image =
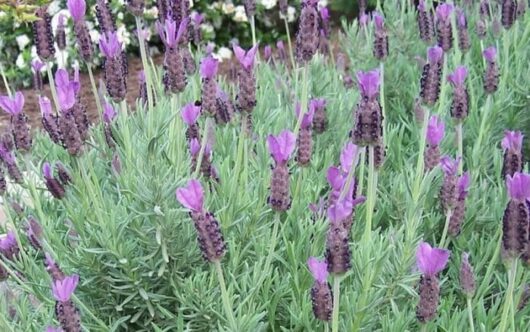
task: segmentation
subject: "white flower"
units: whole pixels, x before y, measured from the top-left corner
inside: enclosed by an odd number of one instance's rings
[[[0,19],[5,18],[3,17],[7,16],[7,13],[3,11],[1,11],[0,14]]]
[[[60,1],[56,0],[53,0],[48,6],[47,12],[52,15],[53,15],[58,12],[61,8]]]
[[[219,48],[218,52],[212,54],[212,56],[220,62],[221,62],[226,59],[230,59],[232,56],[232,52],[229,48],[225,47],[220,47],[222,48]]]
[[[217,9],[221,8],[221,4],[217,1],[216,1],[212,3],[207,7],[210,9]]]
[[[158,16],[159,12],[157,7],[155,6],[154,6],[149,9],[144,9],[144,14],[147,16],[154,18],[158,18]]]
[[[319,0],[318,4],[318,8],[320,8],[327,7],[328,3],[328,1],[326,0]]]
[[[294,22],[295,20],[296,9],[294,8],[295,7],[289,6],[287,12],[287,18],[288,22]]]
[[[90,36],[93,43],[99,43],[100,35],[99,31],[98,31],[94,29],[89,31]]]
[[[272,9],[277,4],[277,0],[261,0],[261,4],[268,10],[268,9]]]
[[[125,47],[125,46],[130,44],[130,34],[127,30],[124,24],[123,26],[118,27],[117,32],[117,37],[119,41],[124,45],[121,46]]]
[[[119,12],[116,17],[117,17],[117,19],[121,21],[123,20],[124,16],[123,12]]]
[[[245,10],[243,6],[240,5],[235,7],[235,13],[233,17],[233,20],[236,22],[248,22],[248,19],[246,15]]]
[[[21,35],[16,37],[16,41],[20,50],[22,51],[30,42],[30,40],[27,35]]]
[[[236,8],[232,3],[223,3],[222,6],[222,12],[227,15],[229,15],[235,12]],[[241,7],[243,6],[238,6]]]
[[[15,63],[18,68],[22,69],[26,67],[27,65],[27,64],[24,59],[22,53],[20,53],[17,58]]]
[[[203,23],[202,25],[201,23],[201,27],[200,25],[202,31],[209,34],[210,32],[211,34],[214,30],[214,27],[209,23]]]
[[[38,58],[38,54],[36,48],[36,46],[32,46],[31,49],[31,57],[32,59],[36,59]]]

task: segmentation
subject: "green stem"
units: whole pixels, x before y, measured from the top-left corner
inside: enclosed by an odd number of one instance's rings
[[[460,161],[459,166],[458,173],[461,175],[463,171],[464,158],[463,155],[463,125],[461,121],[459,121],[456,126],[456,132],[458,148],[458,153],[457,157],[461,157],[461,163]]]
[[[9,96],[13,95],[12,94],[11,90],[6,77],[3,66],[4,65],[0,64],[0,73],[2,77],[4,84],[4,85]]]
[[[301,202],[302,202],[302,198],[300,195],[301,186],[303,181],[305,167],[300,167],[299,170],[299,175],[297,179],[297,181],[294,198],[294,199],[292,200],[297,199]]]
[[[375,204],[376,188],[376,175],[374,159],[374,148],[371,144],[368,148],[369,160],[368,178],[367,185],[367,191],[366,214],[366,219],[365,230],[363,238],[365,241],[365,243],[369,243],[371,239],[371,235],[373,212]]]
[[[250,21],[251,30],[252,40],[253,46],[256,45],[257,41],[256,37],[255,20],[255,15],[251,16]]]
[[[288,43],[289,55],[291,63],[293,70],[295,69],[295,64],[294,55],[292,47],[291,39],[290,34],[288,22],[286,17],[284,17],[284,21],[285,25],[287,39]]]
[[[267,275],[271,275],[273,273],[269,274],[269,272],[270,266],[272,262],[273,255],[276,245],[278,238],[278,233],[280,221],[280,213],[276,211],[275,216],[273,222],[273,227],[270,240],[270,244],[269,249],[263,270],[264,272],[263,276]]]
[[[237,152],[237,156],[236,163],[234,169],[234,174],[236,174],[236,182],[234,187],[237,188],[237,182],[239,181],[239,177],[241,173],[242,166],[243,160],[243,153],[245,141],[245,135],[247,118],[246,114],[242,113],[241,114],[241,126],[238,144]]]
[[[365,161],[366,159],[366,149],[364,148],[363,147],[360,153],[360,165],[358,174],[357,179],[359,183],[357,189],[356,197],[357,197],[361,196],[363,192],[364,180]]]
[[[445,243],[447,235],[449,225],[452,213],[451,209],[449,209],[446,213],[446,218],[442,234],[442,236],[439,243],[439,247],[441,248],[445,248]]]
[[[481,55],[483,55],[484,49],[485,49],[484,46],[484,41],[482,40],[480,40]],[[482,56],[483,67],[485,70],[486,66],[486,60],[484,56]]]
[[[329,324],[326,322],[324,322],[324,332],[329,332]]]
[[[213,125],[212,118],[208,116],[205,122],[205,127],[203,131],[203,137],[202,137],[200,149],[199,154],[197,160],[196,168],[193,174],[192,178],[196,178],[199,174],[200,169],[204,155],[205,148],[207,143],[208,136],[210,128]]]
[[[333,299],[332,320],[332,332],[338,332],[339,330],[339,321],[340,289],[340,284],[342,277],[342,276],[335,275],[333,281]]]
[[[104,115],[103,114],[101,101],[99,95],[96,84],[94,78],[92,69],[92,65],[89,63],[87,63],[87,68],[89,75],[92,90],[96,103],[97,108],[100,116]]]
[[[50,88],[55,107],[56,107],[56,115],[60,114],[59,113],[60,107],[58,101],[57,93],[54,79],[51,67],[52,66],[51,62],[46,64],[47,69],[47,73],[49,81]]]
[[[298,136],[298,135],[303,117],[307,110],[308,102],[308,71],[309,63],[305,63],[303,68],[302,77],[302,85],[301,106],[300,111],[295,128],[294,133],[295,137]]]
[[[421,134],[419,146],[419,150],[416,168],[416,176],[414,184],[413,189],[412,195],[414,203],[417,204],[420,196],[420,189],[421,181],[424,175],[424,154],[426,141],[427,129],[430,114],[430,110],[426,107],[425,111],[422,128],[421,129]]]
[[[467,298],[467,307],[469,323],[469,327],[471,332],[473,332],[475,331],[474,326],[473,316],[472,307],[471,298],[469,295]]]
[[[495,266],[497,262],[497,259],[500,253],[502,242],[502,228],[499,226],[496,236],[498,238],[496,247],[492,257],[488,260],[489,262],[485,275],[476,293],[475,297],[475,301],[479,301],[484,295],[485,290],[490,284],[490,280]]]
[[[477,158],[481,147],[483,138],[485,133],[486,127],[487,122],[491,120],[489,117],[490,109],[491,109],[492,95],[488,94],[486,101],[486,104],[485,104],[483,113],[481,117],[482,118],[479,131],[478,137],[477,139],[474,148],[473,153]]]
[[[514,289],[516,276],[517,272],[517,266],[518,260],[512,257],[511,267],[509,269],[509,283],[508,288],[505,295],[505,300],[502,313],[501,320],[499,327],[499,332],[502,332],[506,331],[506,325],[509,319],[512,321],[513,317],[507,318],[511,310],[512,316],[514,312],[513,304],[514,306],[513,295]]]
[[[149,111],[153,111],[153,99],[151,87],[152,87],[152,83],[150,79],[150,69],[147,61],[147,57],[146,53],[144,40],[142,34],[142,29],[140,19],[140,17],[136,16],[135,17],[138,37],[142,62],[144,70],[145,79],[146,85],[147,95]]]
[[[218,278],[220,286],[223,305],[224,307],[225,313],[228,317],[227,321],[228,320],[231,331],[237,331],[237,325],[235,320],[231,302],[230,301],[227,290],[220,261],[216,260],[214,263]]]

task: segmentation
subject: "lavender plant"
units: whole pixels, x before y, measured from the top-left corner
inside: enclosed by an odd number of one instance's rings
[[[44,82],[40,92],[24,92],[26,102],[20,111],[31,115],[29,101],[40,95],[41,116],[46,131],[28,131],[32,143],[27,150],[16,149],[10,120],[0,142],[0,188],[5,219],[0,225],[0,275],[2,286],[0,325],[4,330],[122,331],[195,331],[332,330],[336,331],[475,330],[523,331],[528,325],[528,306],[524,306],[528,256],[526,146],[522,143],[530,118],[525,110],[529,37],[525,23],[528,14],[492,42],[503,50],[495,60],[495,97],[489,97],[482,76],[489,64],[483,64],[477,36],[470,32],[471,47],[464,57],[454,46],[444,54],[441,48],[431,48],[426,71],[411,61],[426,52],[426,45],[418,42],[414,6],[387,0],[381,13],[392,50],[385,58],[386,89],[381,89],[382,72],[361,72],[359,89],[346,89],[343,78],[381,63],[373,55],[374,25],[358,30],[358,22],[342,24],[344,37],[331,31],[331,44],[345,56],[341,65],[318,53],[300,69],[288,70],[276,59],[270,63],[253,60],[259,49],[238,50],[236,66],[253,84],[237,87],[223,75],[230,64],[216,62],[215,88],[203,97],[203,72],[186,74],[188,82],[177,95],[165,94],[161,76],[163,68],[152,65],[147,51],[143,98],[134,100],[141,91],[127,91],[118,98],[108,86],[101,90],[103,105],[100,123],[86,123],[80,106],[92,97],[70,68],[56,70],[51,83]],[[239,106],[252,96],[252,132],[239,150],[238,140],[243,136],[233,123],[246,118],[230,109],[234,95]],[[171,16],[160,15],[161,24],[187,20],[190,10],[184,3],[157,3]],[[101,35],[121,80],[126,70],[116,64],[124,60],[111,32]],[[432,144],[440,155],[457,156],[457,160],[442,159],[442,167],[425,172],[423,164]],[[413,109],[419,88],[423,89],[422,127],[415,122]],[[451,143],[456,134],[450,120],[463,124],[462,149]],[[212,96],[212,110],[225,125],[213,128],[205,106]],[[477,6],[464,5],[470,27],[480,19]],[[310,164],[301,169],[291,157],[306,157],[309,138],[311,142]],[[426,244],[440,241],[444,213],[449,236],[438,249]],[[8,80],[4,102],[17,104],[17,93]],[[366,172],[366,146],[373,147],[373,173]],[[298,114],[299,128],[293,125],[293,104],[308,99]],[[193,59],[211,59],[214,53],[192,48]],[[456,69],[448,83],[442,69],[444,64]],[[177,49],[188,46],[189,24]],[[386,107],[383,150],[381,106]],[[386,151],[384,166],[376,167],[380,151]],[[105,1],[99,2],[102,15],[108,18]],[[47,84],[57,91],[56,106]],[[123,8],[113,14],[133,16]],[[147,90],[157,102],[149,106]],[[500,18],[498,7],[487,8]],[[366,134],[356,141],[355,130]],[[425,71],[423,83],[416,80]],[[306,69],[307,81],[300,79]],[[482,17],[489,24],[489,14]]]

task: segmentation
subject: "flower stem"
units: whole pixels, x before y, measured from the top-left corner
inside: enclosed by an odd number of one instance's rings
[[[342,276],[335,275],[334,277],[333,284],[333,299],[332,320],[332,332],[338,332],[339,330],[339,316],[340,294],[340,284],[342,277]]]
[[[4,85],[9,96],[13,95],[12,94],[10,87],[5,74],[4,69],[2,64],[0,64],[0,73],[2,77]]]
[[[385,134],[386,130],[385,131],[386,113],[385,101],[384,88],[384,64],[382,61],[380,64],[380,98],[382,113],[383,117],[382,119],[383,139],[384,140],[386,136]]]
[[[357,189],[356,197],[358,197],[363,194],[364,176],[365,165],[366,155],[366,149],[362,148],[360,152],[360,165],[357,179],[359,183]]]
[[[206,145],[210,128],[213,125],[212,118],[208,116],[205,122],[205,126],[201,143],[199,154],[197,160],[196,168],[193,174],[192,178],[196,178],[198,176],[202,162],[204,155]]]
[[[285,25],[287,40],[288,41],[289,55],[291,63],[293,70],[295,69],[295,64],[294,55],[292,47],[291,39],[290,35],[289,26],[287,19],[287,17],[284,17],[284,21]]]
[[[473,148],[473,153],[474,157],[478,157],[482,143],[483,138],[485,133],[486,127],[487,122],[491,120],[489,117],[489,114],[491,109],[492,95],[488,94],[482,115],[482,118],[479,131],[478,137],[475,143],[474,150]]]
[[[231,331],[237,331],[237,325],[235,320],[233,311],[227,291],[226,286],[220,261],[216,260],[214,263],[220,285],[221,293],[222,300],[225,312],[228,318],[228,321]]]
[[[369,243],[371,239],[371,235],[373,212],[375,204],[376,188],[376,173],[374,159],[374,148],[371,144],[368,148],[369,162],[368,176],[367,185],[367,191],[366,214],[366,219],[365,230],[363,238],[365,241],[365,243]]]
[[[46,65],[47,69],[47,73],[49,81],[50,88],[55,107],[56,107],[56,115],[60,114],[59,113],[60,107],[58,101],[57,93],[55,85],[55,83],[53,75],[51,68],[51,63],[47,63]]]
[[[250,23],[252,39],[253,46],[256,45],[257,40],[256,37],[255,19],[255,18],[254,14],[250,19]]]
[[[498,238],[494,253],[492,257],[488,260],[489,262],[486,272],[481,284],[478,289],[475,296],[476,301],[482,298],[486,289],[490,284],[490,279],[492,275],[494,268],[497,263],[497,258],[500,252],[501,247],[502,243],[502,229],[500,226],[495,237]]]
[[[149,111],[153,111],[153,99],[151,87],[152,83],[150,79],[150,69],[147,61],[147,57],[146,52],[144,39],[143,38],[140,17],[136,16],[135,17],[137,29],[137,32],[139,43],[142,62],[144,70],[145,79],[146,85],[147,95]]]
[[[92,90],[96,103],[99,115],[102,116],[103,114],[101,101],[99,95],[96,84],[94,78],[92,69],[92,65],[89,63],[87,63],[87,68],[89,75]]]
[[[329,332],[329,324],[326,322],[324,322],[324,332]]]
[[[446,218],[443,230],[441,240],[440,238],[439,246],[440,248],[444,248],[446,244],[445,243],[447,235],[449,223],[451,218],[452,212],[450,208],[446,213]]]
[[[245,134],[247,123],[247,118],[246,114],[242,113],[241,114],[241,126],[238,144],[236,161],[234,169],[234,174],[236,174],[236,182],[238,182],[241,172],[243,160],[243,152],[245,143]],[[238,188],[237,183],[235,184],[234,188]]]
[[[456,132],[458,148],[458,153],[457,157],[461,157],[461,161],[459,164],[458,174],[461,175],[463,171],[464,158],[463,155],[463,126],[461,121],[459,121],[456,126]]]
[[[305,63],[303,68],[302,75],[302,84],[301,105],[300,112],[297,121],[294,132],[295,137],[299,136],[298,135],[303,117],[307,110],[308,102],[308,73],[309,63]]]
[[[512,257],[511,267],[509,269],[509,281],[508,288],[505,295],[505,300],[502,313],[501,320],[499,327],[499,332],[503,332],[506,331],[506,325],[509,319],[508,317],[510,311],[513,317],[514,310],[513,305],[514,305],[513,296],[516,275],[517,273],[517,266],[518,260]],[[511,320],[514,318],[512,317],[510,319]]]
[[[474,326],[473,316],[472,307],[471,298],[469,295],[467,298],[467,307],[469,323],[469,328],[471,332],[473,332],[475,331]]]
[[[424,154],[426,141],[427,129],[427,125],[429,120],[430,110],[426,108],[423,120],[423,124],[421,130],[421,134],[419,146],[419,150],[416,168],[416,176],[414,184],[413,189],[412,195],[414,203],[418,202],[420,195],[420,187],[421,181],[424,175]]]

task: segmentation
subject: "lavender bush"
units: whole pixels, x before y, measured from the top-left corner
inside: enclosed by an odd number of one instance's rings
[[[518,17],[510,28],[480,40],[473,29],[479,19],[491,24],[492,16],[479,13],[479,5],[465,4],[445,15],[443,29],[451,32],[458,12],[464,10],[471,44],[465,55],[458,47],[458,31],[441,41],[446,50],[420,40],[416,8],[401,1],[386,1],[379,12],[385,22],[344,22],[339,40],[331,40],[327,56],[318,50],[293,67],[289,46],[264,62],[248,40],[236,45],[238,80],[228,81],[206,50],[190,49],[199,71],[178,73],[187,79],[182,89],[164,89],[163,73],[176,68],[153,67],[143,49],[143,90],[132,96],[123,91],[123,74],[128,71],[112,32],[102,35],[101,50],[93,45],[98,57],[105,52],[107,86],[86,97],[78,92],[92,87],[82,86],[72,67],[49,72],[55,83],[25,94],[39,94],[44,131],[29,127],[22,95],[7,85],[0,99],[0,107],[9,119],[0,140],[0,188],[4,218],[0,240],[0,326],[7,331],[322,331],[388,331],[447,330],[525,331],[530,323],[528,307],[530,188],[525,140],[529,129],[528,100],[530,39],[528,14]],[[194,35],[180,1],[165,2],[182,17],[166,20],[172,37],[183,21],[180,37]],[[85,122],[83,98],[101,98],[100,122]],[[374,40],[383,28],[388,41],[383,72],[373,53]],[[184,52],[192,38],[181,38],[171,51]],[[344,85],[344,76],[358,77],[359,89]],[[491,10],[500,18],[501,8],[492,3]],[[331,57],[340,51],[342,63]],[[130,1],[129,6],[140,7],[139,1]],[[139,15],[139,27],[146,21]],[[132,16],[123,5],[123,14]]]

